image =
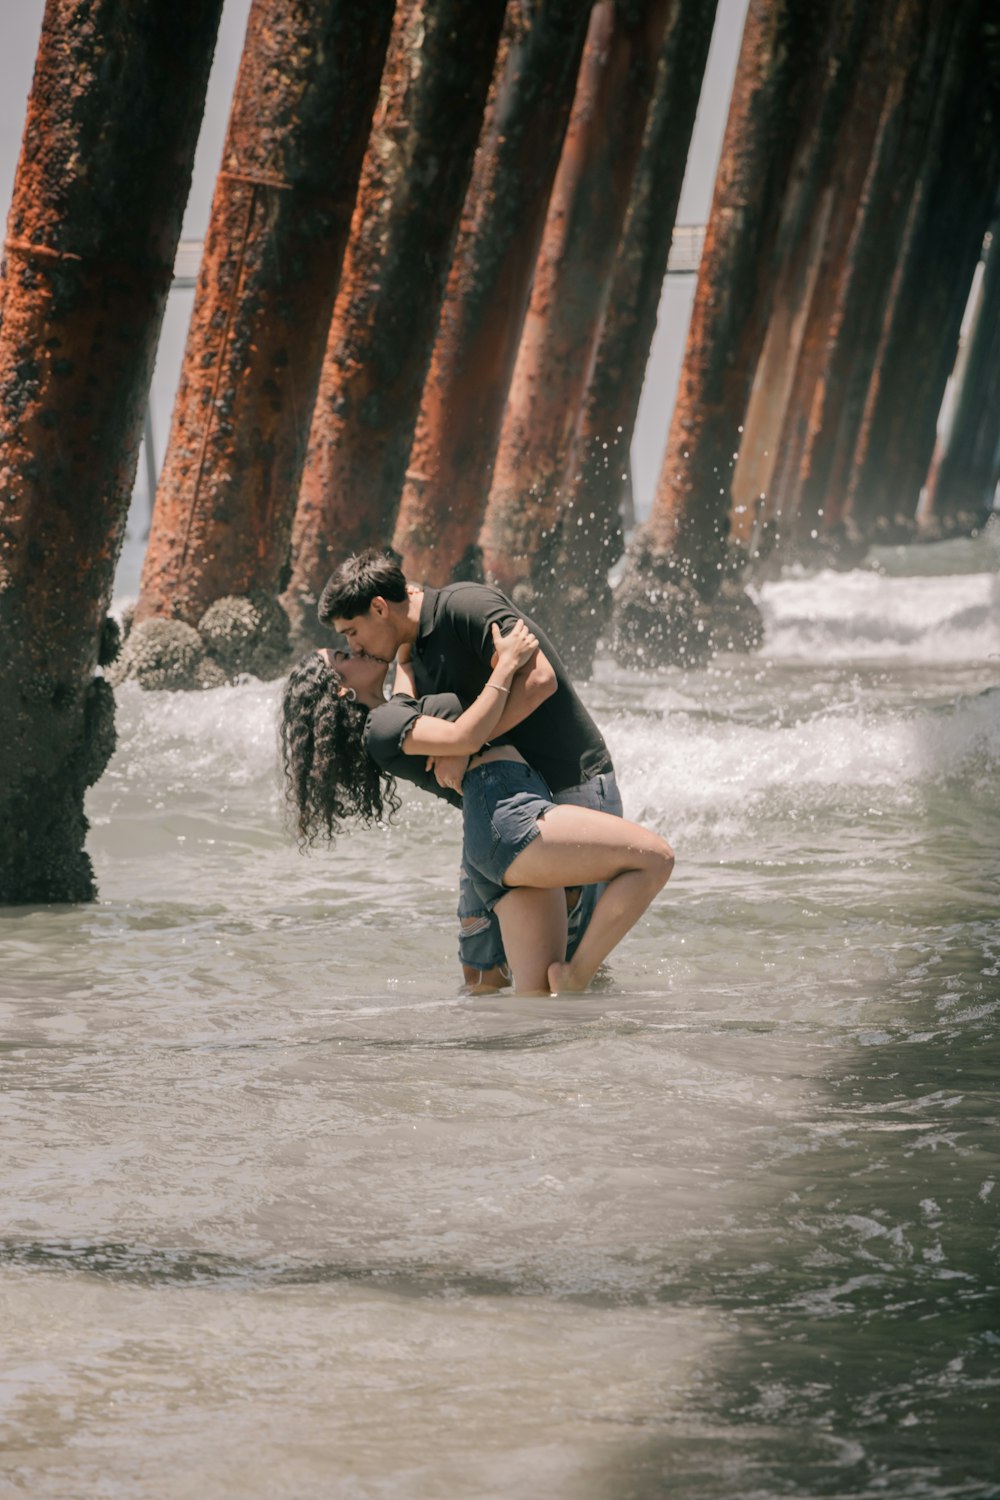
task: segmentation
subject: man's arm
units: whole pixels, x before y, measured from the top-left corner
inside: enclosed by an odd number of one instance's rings
[[[542,703],[556,692],[557,682],[554,670],[543,652],[539,649],[532,660],[513,680],[503,714],[491,733],[497,738],[522,722]]]
[[[487,585],[469,585],[451,596],[447,612],[448,624],[460,646],[471,652],[482,664],[485,678],[495,660],[492,629],[496,625],[505,636],[520,618],[511,602],[497,590]],[[491,732],[497,737],[518,725],[557,690],[557,681],[554,670],[542,650],[538,649],[535,655],[519,673],[514,681],[500,721]]]
[[[520,669],[510,684],[509,693],[500,719],[490,732],[491,738],[496,738],[528,717],[535,708],[556,690],[556,677],[545,655],[539,649],[530,663]],[[439,784],[460,792],[469,757],[440,754],[427,757],[426,769],[433,772]]]
[[[496,660],[489,677],[479,695],[455,721],[448,721],[424,714],[417,718],[402,740],[401,747],[406,754],[430,756],[474,754],[494,734],[511,692],[513,680],[519,669],[532,661],[537,652],[537,639],[519,619],[507,636],[502,636],[498,625],[492,627]]]

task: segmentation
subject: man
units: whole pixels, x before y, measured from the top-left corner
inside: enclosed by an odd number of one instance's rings
[[[319,619],[345,636],[353,654],[364,654],[387,662],[408,655],[417,695],[450,691],[467,707],[482,690],[492,667],[494,622],[504,634],[520,616],[510,600],[499,590],[483,584],[457,583],[439,589],[409,585],[393,557],[370,548],[340,564],[326,585],[319,602]],[[529,619],[526,623],[541,643],[532,665],[513,682],[505,711],[491,739],[505,738],[543,775],[555,800],[622,815],[621,801],[608,748],[569,680],[558,655],[542,631]],[[475,992],[507,983],[503,948],[496,916],[482,908],[463,867],[459,903],[459,951],[466,983]],[[585,886],[570,913],[568,955],[572,954],[589,920],[601,888]],[[438,762],[434,768],[439,784],[458,788],[467,762]]]

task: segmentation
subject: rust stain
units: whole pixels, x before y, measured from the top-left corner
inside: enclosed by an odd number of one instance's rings
[[[134,5],[97,8],[87,0],[48,0],[8,222],[0,292],[0,644],[6,667],[0,687],[0,819],[5,831],[0,854],[0,901],[84,900],[94,896],[93,874],[85,850],[84,790],[100,775],[114,745],[113,694],[94,669],[112,658],[106,618],[134,477],[151,374],[187,194],[222,0],[137,0]]]
[[[510,376],[530,295],[531,279],[570,109],[589,9],[577,0],[551,0],[543,7],[510,0],[504,65],[496,79],[487,123],[476,157],[408,467],[427,478],[405,483],[393,540],[412,576],[445,583],[478,539]]]
[[[384,73],[379,108],[366,155],[345,264],[327,344],[292,537],[292,580],[284,600],[298,634],[319,634],[314,604],[334,564],[353,549],[391,540],[456,235],[497,53],[505,0],[408,0],[399,6]]]
[[[295,0],[253,0],[219,173],[143,575],[136,621],[163,615],[195,624],[214,600],[230,594],[279,593],[286,567],[294,507],[323,352],[392,18],[392,0],[374,0],[363,8],[338,0],[304,7]]]

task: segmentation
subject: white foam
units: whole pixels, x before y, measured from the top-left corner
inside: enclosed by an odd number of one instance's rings
[[[903,659],[915,662],[983,661],[1000,654],[1000,577],[995,573],[921,577],[889,577],[865,570],[841,573],[826,570],[808,577],[791,577],[762,586],[758,601],[766,623],[763,655],[773,658],[818,660],[829,663],[855,659]]]
[[[921,788],[960,776],[979,763],[993,774],[1000,765],[1000,690],[992,690],[945,707],[886,712],[857,702],[841,705],[790,724],[760,725],[683,715],[660,718],[623,713],[603,726],[626,797],[628,815],[664,828],[717,826],[735,832],[761,814],[808,812],[828,803],[861,798],[876,812],[910,806]]]
[[[275,780],[277,759],[277,712],[282,683],[248,678],[233,685],[195,692],[146,692],[130,681],[116,689],[118,748],[108,774],[148,780],[171,786],[185,785],[246,786],[260,779]]]
[[[835,663],[858,657],[922,663],[941,686],[917,702],[833,673],[829,695],[818,686],[803,699],[798,668],[794,693],[786,690],[781,666],[763,668],[759,685],[753,674],[733,669],[738,707],[729,692],[706,699],[704,679],[697,674],[667,673],[626,685],[625,705],[596,711],[617,766],[630,815],[649,820],[674,836],[681,827],[738,833],[773,815],[806,816],[817,806],[858,799],[877,811],[907,807],[925,786],[965,775],[994,777],[1000,762],[1000,688],[978,692],[946,702],[952,677],[931,664],[942,659],[979,663],[1000,652],[1000,591],[996,574],[890,578],[862,571],[785,579],[761,591],[769,631],[765,656]],[[131,683],[118,690],[119,749],[108,776],[175,797],[188,789],[253,787],[262,804],[280,801],[276,725],[282,683],[248,679],[233,686],[195,693],[144,693]],[[415,818],[436,821],[438,810],[419,794],[404,794]],[[983,680],[981,666],[964,678],[967,690]]]

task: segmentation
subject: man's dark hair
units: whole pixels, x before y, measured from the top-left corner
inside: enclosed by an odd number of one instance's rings
[[[378,596],[396,604],[407,599],[405,577],[401,569],[399,554],[374,548],[369,548],[348,558],[338,566],[324,587],[318,604],[318,615],[322,624],[330,626],[336,618],[352,619],[369,611],[373,599]]]

